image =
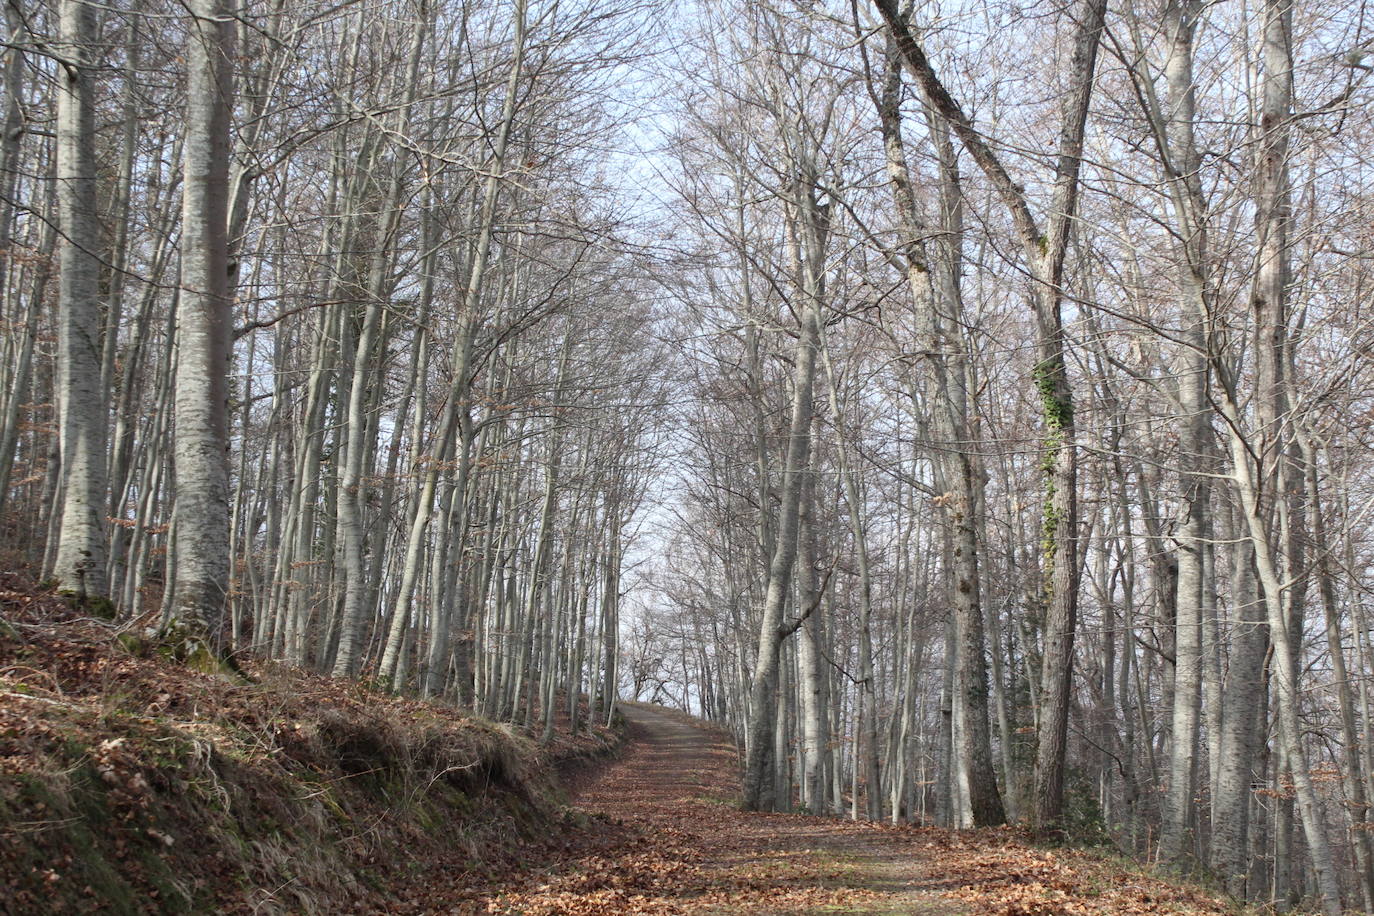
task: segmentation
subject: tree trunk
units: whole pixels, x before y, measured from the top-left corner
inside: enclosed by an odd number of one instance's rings
[[[824,814],[827,810],[826,760],[830,754],[825,704],[824,635],[824,616],[819,606],[822,598],[817,580],[818,549],[816,526],[815,479],[808,475],[804,483],[803,507],[800,519],[801,568],[799,572],[799,597],[803,607],[816,607],[803,622],[798,635],[798,689],[800,694],[801,768],[800,793],[801,804],[811,814]]]
[[[1312,515],[1312,549],[1315,554],[1318,588],[1321,598],[1345,755],[1343,775],[1346,797],[1345,807],[1351,824],[1350,831],[1355,861],[1355,876],[1366,912],[1374,912],[1374,847],[1368,827],[1370,805],[1361,750],[1362,742],[1358,726],[1343,642],[1338,600],[1335,588],[1336,572],[1331,561],[1332,545],[1328,542],[1318,477],[1317,452],[1305,432],[1298,437],[1303,460],[1307,502]]]
[[[59,11],[60,47],[63,59],[59,66],[56,176],[61,230],[57,394],[60,446],[60,525],[51,574],[61,587],[81,600],[107,597],[106,567],[107,535],[104,519],[108,492],[106,461],[107,422],[105,389],[101,384],[100,271],[99,218],[96,201],[95,111],[93,94],[95,30],[94,8],[82,0],[62,0]]]
[[[181,297],[176,329],[175,464],[176,599],[166,630],[184,654],[207,650],[210,628],[219,626],[230,586],[227,408],[227,383],[232,347],[228,275],[228,203],[230,116],[233,95],[234,21],[224,0],[189,0],[192,19],[187,51],[188,73],[181,252]]]
[[[1183,426],[1180,437],[1180,485],[1183,489],[1183,519],[1178,533],[1174,680],[1168,784],[1164,801],[1159,860],[1183,868],[1195,859],[1196,792],[1203,655],[1202,629],[1207,613],[1206,553],[1211,538],[1209,460],[1212,449],[1208,392],[1211,298],[1208,287],[1207,238],[1194,128],[1193,36],[1198,10],[1197,0],[1173,0],[1166,6],[1164,28],[1171,43],[1166,68],[1168,87],[1168,121],[1163,126],[1165,171],[1172,189],[1179,229],[1178,258],[1182,304],[1187,323],[1178,394]]]
[[[774,551],[771,559],[749,699],[750,715],[743,786],[743,805],[746,810],[773,810],[777,801],[773,796],[773,772],[779,761],[774,760],[772,734],[777,713],[776,696],[781,645],[786,633],[783,626],[783,610],[791,584],[796,553],[802,477],[809,467],[816,358],[819,341],[824,249],[827,231],[825,216],[816,198],[816,177],[805,175],[798,179],[794,201],[799,233],[804,235],[803,307],[800,312],[801,327],[795,354],[791,414]]]
[[[1061,312],[1064,266],[1076,209],[1085,129],[1106,8],[1106,0],[1082,0],[1074,9],[1075,32],[1069,70],[1070,87],[1061,106],[1061,125],[1052,196],[1043,235],[1031,211],[1023,188],[1013,180],[996,153],[944,86],[893,0],[873,0],[916,84],[933,113],[946,122],[987,177],[1008,212],[1032,277],[1031,306],[1037,329],[1037,363],[1033,375],[1042,403],[1045,433],[1041,454],[1046,487],[1041,557],[1047,613],[1040,674],[1041,690],[1032,820],[1038,833],[1055,832],[1062,813],[1069,710],[1071,704],[1078,593],[1077,443]]]
[[[343,545],[346,582],[340,646],[335,661],[333,676],[351,676],[356,666],[361,627],[370,588],[364,577],[368,564],[364,564],[364,519],[365,499],[362,480],[365,457],[375,449],[376,435],[365,435],[370,429],[364,409],[364,396],[377,390],[384,347],[376,346],[390,270],[388,246],[400,226],[405,159],[399,149],[394,152],[380,207],[381,218],[374,221],[371,261],[366,272],[364,318],[355,353],[346,417],[348,442],[340,490],[339,535]],[[402,106],[394,130],[404,137],[410,121],[410,110],[417,92],[419,67],[426,28],[416,28],[413,34],[406,69]],[[426,17],[426,4],[422,1],[419,14],[423,22]],[[376,544],[372,548],[380,553],[384,545]]]
[[[900,114],[901,62],[889,43],[885,78],[879,103],[888,175],[900,219],[901,247],[909,287],[916,309],[921,349],[931,370],[931,413],[936,442],[932,457],[945,496],[951,548],[945,559],[953,581],[949,593],[955,613],[956,660],[963,713],[959,740],[960,769],[967,777],[974,824],[991,827],[1005,822],[1006,816],[993,770],[988,707],[988,683],[978,563],[977,507],[981,500],[981,484],[971,457],[963,367],[962,305],[958,284],[961,254],[962,210],[957,165],[946,122],[931,117],[929,128],[940,157],[940,243],[925,247],[905,151]],[[942,327],[943,315],[955,328],[947,340]]]
[[[1288,163],[1293,97],[1292,38],[1292,7],[1283,0],[1264,0],[1262,46],[1264,69],[1261,82],[1262,100],[1255,198],[1259,239],[1258,267],[1252,292],[1252,307],[1256,333],[1256,412],[1260,433],[1255,442],[1246,441],[1233,383],[1227,381],[1220,406],[1226,418],[1233,476],[1246,530],[1249,535],[1273,647],[1271,670],[1275,688],[1279,746],[1291,769],[1298,808],[1324,912],[1336,916],[1341,912],[1339,887],[1314,788],[1303,750],[1299,709],[1298,660],[1302,634],[1293,628],[1290,613],[1295,596],[1284,583],[1279,539],[1274,536],[1273,518],[1283,515],[1281,502],[1289,498],[1286,485],[1292,475],[1291,448],[1279,425],[1288,422],[1296,381],[1292,377],[1288,338],[1287,293],[1291,214]]]

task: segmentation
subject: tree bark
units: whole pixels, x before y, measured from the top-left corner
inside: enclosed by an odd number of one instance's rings
[[[174,462],[176,493],[173,525],[177,541],[175,602],[164,630],[186,655],[209,650],[210,629],[220,624],[230,587],[227,404],[227,381],[232,351],[228,261],[228,217],[230,116],[233,93],[234,23],[225,0],[188,0],[192,20],[187,50],[188,73],[181,252],[181,299],[177,317]]]
[[[61,520],[51,576],[80,600],[107,597],[106,567],[107,535],[104,519],[108,494],[106,460],[106,394],[101,382],[100,270],[99,221],[96,199],[95,111],[93,94],[95,31],[94,8],[83,0],[63,0],[59,9],[60,52],[63,58],[58,68],[58,110],[56,171],[61,232],[57,394],[60,425]]]
[[[804,483],[803,504],[800,520],[801,567],[798,578],[800,600],[803,606],[816,608],[803,622],[799,632],[797,649],[799,673],[801,752],[800,801],[809,814],[824,814],[827,810],[826,761],[830,754],[825,702],[824,635],[824,616],[819,607],[822,598],[818,582],[817,567],[819,562],[816,523],[815,479],[809,475]]]
[[[967,418],[962,305],[959,286],[962,209],[956,154],[948,136],[948,124],[937,117],[930,118],[930,132],[938,153],[940,173],[939,224],[936,244],[926,246],[906,157],[900,115],[901,61],[890,45],[879,106],[888,175],[898,212],[901,250],[908,284],[916,310],[920,349],[930,370],[932,427],[937,440],[932,456],[944,498],[949,535],[946,565],[952,580],[949,594],[955,617],[956,664],[963,711],[959,744],[960,768],[969,781],[969,800],[975,826],[996,826],[1007,820],[993,769],[988,704],[989,691],[978,557],[977,507],[981,501],[981,480],[974,467]],[[946,336],[945,322],[953,329]]]
[[[1164,804],[1160,844],[1160,861],[1183,868],[1194,860],[1197,774],[1203,652],[1202,629],[1207,610],[1206,553],[1210,548],[1210,489],[1208,459],[1212,449],[1208,391],[1211,308],[1207,261],[1207,232],[1194,131],[1193,39],[1199,4],[1194,0],[1173,0],[1166,6],[1164,27],[1171,45],[1165,71],[1168,85],[1168,118],[1163,130],[1165,169],[1175,203],[1181,300],[1186,323],[1178,396],[1182,417],[1179,469],[1184,516],[1177,537],[1178,546],[1174,681],[1168,783]]]
[[[1318,476],[1317,450],[1307,433],[1303,431],[1298,438],[1303,460],[1307,502],[1312,516],[1312,549],[1315,554],[1318,588],[1321,598],[1345,755],[1343,778],[1346,796],[1345,807],[1351,824],[1350,830],[1355,862],[1355,876],[1365,911],[1374,912],[1374,845],[1369,828],[1370,802],[1366,784],[1366,772],[1361,751],[1362,739],[1357,723],[1355,706],[1347,664],[1335,584],[1336,572],[1331,561],[1332,546],[1328,541]]]
[[[362,480],[365,455],[375,448],[375,430],[369,426],[364,410],[365,395],[378,389],[383,347],[377,345],[390,266],[387,247],[399,227],[404,178],[402,153],[398,149],[393,156],[381,203],[381,219],[375,221],[372,259],[366,271],[364,318],[356,348],[346,416],[348,442],[340,490],[339,535],[343,545],[346,580],[341,638],[333,672],[334,676],[351,676],[355,670],[369,585],[363,579],[368,565],[364,563],[364,525],[365,503]],[[418,73],[426,28],[417,28],[413,34],[405,77],[402,107],[394,130],[404,137],[418,86]],[[427,16],[424,2],[419,10],[422,20]],[[374,545],[373,549],[380,551],[383,545]]]

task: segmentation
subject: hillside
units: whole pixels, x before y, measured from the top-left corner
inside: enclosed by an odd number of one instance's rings
[[[22,590],[11,580],[0,593],[0,907],[7,912],[291,912],[426,911],[429,905],[415,875],[441,873],[452,895],[498,874],[565,815],[553,770],[613,748],[617,736],[601,729],[542,748],[519,730],[460,715],[452,707],[391,696],[362,685],[249,662],[242,675],[197,673],[166,659],[132,629],[73,615],[55,598]]]

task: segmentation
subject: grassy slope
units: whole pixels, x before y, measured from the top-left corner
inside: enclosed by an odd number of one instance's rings
[[[517,730],[458,715],[451,707],[390,696],[359,685],[271,667],[251,667],[244,677],[192,672],[103,621],[73,617],[59,600],[0,582],[0,910],[15,912],[349,912],[425,908],[424,900],[397,898],[415,893],[413,875],[440,867],[449,881],[481,880],[517,855],[519,841],[543,835],[564,813],[551,772],[553,764],[612,749],[617,738],[604,730],[542,749]]]

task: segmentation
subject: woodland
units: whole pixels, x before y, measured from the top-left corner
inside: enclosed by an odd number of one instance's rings
[[[742,750],[742,808],[971,829],[1018,823],[1043,840],[1106,845],[1254,903],[1337,914],[1374,911],[1374,301],[1374,23],[1364,0],[497,0],[6,0],[0,87],[0,567],[56,588],[82,613],[135,624],[198,673],[262,662],[445,704],[543,737],[612,724],[618,698],[674,705],[720,724]]]

